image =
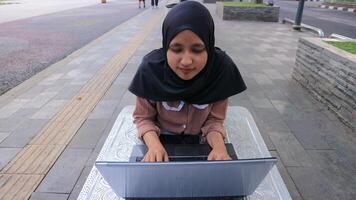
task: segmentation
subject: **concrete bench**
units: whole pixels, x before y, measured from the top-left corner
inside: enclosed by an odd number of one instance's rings
[[[239,158],[252,158],[269,157],[271,156],[261,136],[252,116],[248,110],[242,107],[234,106],[233,107],[229,107],[225,124],[226,131],[228,136],[227,140],[234,145],[234,147]],[[117,118],[110,133],[109,134],[96,161],[128,161],[133,147],[134,145],[143,143],[137,137],[137,131],[132,118],[133,106],[126,106],[121,112]],[[274,199],[287,200],[291,198],[287,189],[280,175],[276,166],[275,165],[257,189],[248,199],[255,200],[261,200],[266,199],[270,200]],[[89,200],[108,199],[113,200],[122,199],[124,198],[117,197],[98,171],[94,165],[86,181],[78,198],[80,200]]]

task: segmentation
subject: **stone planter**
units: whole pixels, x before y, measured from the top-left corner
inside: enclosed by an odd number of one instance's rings
[[[324,42],[319,38],[300,38],[296,56],[295,67],[292,76],[295,79],[310,91],[314,97],[327,105],[329,109],[333,111],[341,120],[355,130],[356,126],[356,55],[344,51]],[[328,40],[335,41],[335,39],[323,39]]]
[[[255,21],[274,22],[278,22],[279,18],[279,7],[272,6],[260,7],[254,7],[232,6],[228,6],[224,5],[224,2],[216,2],[216,14],[221,17],[225,20],[244,20]]]

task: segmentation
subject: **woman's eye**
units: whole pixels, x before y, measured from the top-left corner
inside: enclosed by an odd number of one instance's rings
[[[197,53],[201,53],[205,51],[205,48],[203,47],[199,47],[195,48],[192,48],[192,52]]]
[[[191,50],[195,53],[200,53],[206,50],[204,49],[206,48],[194,48]]]
[[[178,47],[170,47],[170,50],[176,53],[180,53],[182,50],[182,48]]]

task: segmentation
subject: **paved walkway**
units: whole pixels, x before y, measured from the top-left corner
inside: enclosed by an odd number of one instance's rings
[[[0,23],[0,95],[24,81],[45,68],[61,60],[74,51],[82,47],[98,37],[134,16],[143,11],[143,9],[138,9],[137,0],[114,0],[106,4],[100,4],[67,10],[63,11],[4,23]],[[67,8],[66,1],[56,9],[62,9]],[[16,8],[20,10],[13,13],[22,13],[20,7],[23,4],[19,4]],[[4,11],[3,6],[0,6],[0,13]],[[58,0],[49,1],[58,4]]]
[[[1,96],[0,103],[0,199],[14,190],[17,195],[31,196],[31,200],[44,199],[76,199],[116,117],[124,106],[134,104],[135,98],[127,89],[142,57],[151,50],[161,45],[161,22],[166,11],[161,2],[160,9],[149,9],[136,16],[59,62],[48,68]],[[208,4],[216,22],[216,44],[229,54],[238,65],[247,84],[248,91],[231,98],[230,104],[244,106],[252,112],[262,135],[271,153],[280,159],[278,166],[293,199],[356,199],[356,147],[355,134],[336,119],[324,106],[312,99],[308,92],[295,82],[291,77],[298,38],[304,36],[314,36],[308,33],[293,32],[290,26],[277,23],[222,21],[214,13],[214,4]],[[38,179],[28,179],[29,175]],[[16,193],[17,188],[22,193]]]

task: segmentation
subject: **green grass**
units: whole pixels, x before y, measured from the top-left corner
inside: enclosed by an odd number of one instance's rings
[[[329,41],[324,41],[327,42],[329,44],[330,44],[336,47],[346,51],[353,54],[356,54],[356,42],[350,41],[345,42]]]
[[[267,7],[267,5],[265,4],[258,4],[250,2],[224,2],[224,6],[234,6],[249,7]]]

